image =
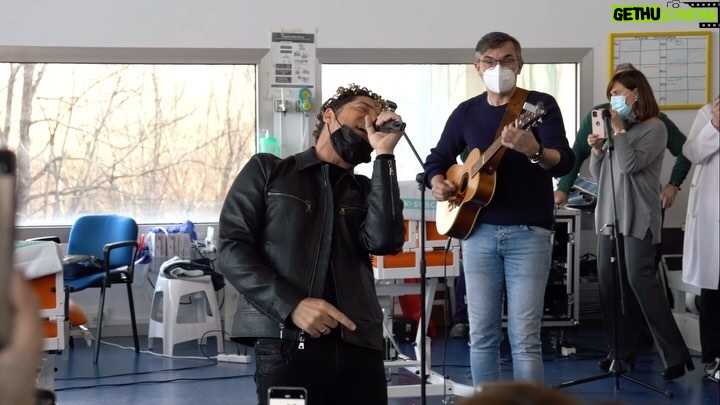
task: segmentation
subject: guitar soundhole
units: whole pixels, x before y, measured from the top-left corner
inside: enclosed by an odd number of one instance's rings
[[[462,177],[460,187],[459,194],[463,194],[466,192],[468,185],[469,181],[469,177],[468,173],[464,173]]]

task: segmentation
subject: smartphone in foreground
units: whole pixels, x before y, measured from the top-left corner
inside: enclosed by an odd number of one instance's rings
[[[603,109],[592,110],[592,134],[598,135],[602,139],[606,138],[606,134],[605,125],[602,115]]]
[[[270,387],[268,391],[268,405],[307,405],[307,392],[305,388],[299,387]]]
[[[0,349],[6,344],[11,330],[10,324],[11,320],[11,315],[9,299],[10,286],[14,263],[13,259],[14,249],[15,199],[15,186],[16,182],[15,173],[15,156],[13,152],[0,148]]]

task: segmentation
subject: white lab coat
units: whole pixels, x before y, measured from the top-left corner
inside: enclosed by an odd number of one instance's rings
[[[718,131],[711,123],[712,102],[699,110],[683,148],[683,154],[696,165],[690,188],[685,228],[682,278],[684,282],[704,289],[717,289],[720,275],[720,138]]]

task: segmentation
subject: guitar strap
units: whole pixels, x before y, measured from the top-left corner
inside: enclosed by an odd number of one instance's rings
[[[506,126],[513,122],[519,117],[529,92],[525,89],[517,87],[510,99],[500,124],[495,134],[494,141],[500,137],[503,130]],[[507,148],[502,145],[489,161],[486,166],[486,171],[490,173],[496,170]]]

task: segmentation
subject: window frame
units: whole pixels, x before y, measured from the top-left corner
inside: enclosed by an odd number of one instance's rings
[[[166,64],[252,64],[256,66],[256,115],[257,129],[273,127],[272,102],[262,95],[268,92],[269,86],[268,73],[272,67],[268,48],[178,48],[80,47],[20,46],[0,46],[0,63],[71,63]],[[321,87],[322,76],[320,66],[324,63],[347,64],[465,64],[474,63],[474,51],[470,48],[420,48],[404,49],[382,48],[317,48],[316,53],[317,76],[316,87]],[[577,80],[578,95],[575,121],[577,127],[584,111],[588,111],[594,105],[593,88],[593,48],[525,48],[522,52],[524,63],[574,63],[578,65]],[[18,237],[25,238],[67,233],[70,226],[29,226],[19,230]]]
[[[139,48],[119,47],[115,48],[103,47],[57,47],[35,46],[0,46],[0,63],[41,63],[96,64],[160,64],[249,65],[254,65],[256,74],[256,127],[261,127],[258,91],[261,87],[258,80],[264,73],[262,62],[269,49],[227,48]],[[71,225],[39,224],[37,225],[17,226],[17,239],[25,239],[51,235],[60,237],[63,241],[67,240]],[[141,231],[160,225],[171,225],[161,222],[152,224],[140,223]],[[204,230],[208,226],[216,226],[216,223],[197,222],[196,229]]]
[[[318,66],[316,70],[319,76],[317,90],[323,89],[322,76],[324,65],[372,65],[374,70],[376,65],[392,65],[395,72],[398,65],[459,65],[472,66],[475,60],[475,51],[465,49],[434,49],[412,50],[371,50],[326,49],[317,51],[318,59]],[[568,140],[572,146],[575,140],[582,114],[594,105],[592,97],[593,77],[592,78],[593,52],[591,48],[569,48],[567,49],[522,49],[522,57],[524,65],[543,65],[562,64],[575,66],[574,116],[564,115]],[[367,175],[368,165],[362,165],[360,173]],[[404,173],[402,180],[407,180],[407,168],[399,170]],[[418,149],[422,149],[428,145],[415,145]],[[402,151],[400,157],[408,158]]]
[[[474,49],[461,48],[385,49],[318,48],[316,52],[318,63],[316,71],[318,75],[318,83],[316,87],[320,88],[322,83],[321,64],[474,64]],[[576,133],[584,112],[588,111],[595,105],[593,95],[594,78],[593,67],[593,48],[522,48],[523,62],[527,64],[542,64],[565,63],[577,64],[577,89],[575,127]]]

